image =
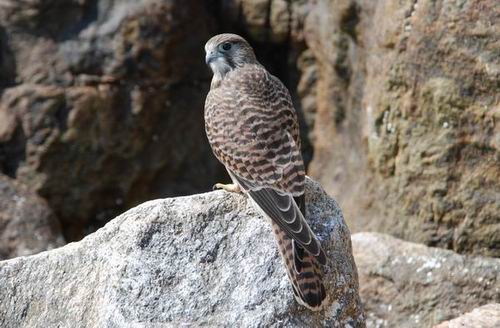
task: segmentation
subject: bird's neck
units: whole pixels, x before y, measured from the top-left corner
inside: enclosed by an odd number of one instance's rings
[[[218,72],[214,72],[211,82],[211,89],[214,89],[220,86],[226,74],[222,74]]]

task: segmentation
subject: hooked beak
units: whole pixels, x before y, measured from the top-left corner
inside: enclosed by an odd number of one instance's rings
[[[217,52],[215,51],[210,51],[212,52],[207,53],[205,59],[206,64],[208,65],[212,62],[216,60],[218,58],[222,56]]]

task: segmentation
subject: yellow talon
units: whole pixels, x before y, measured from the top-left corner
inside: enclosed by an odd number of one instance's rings
[[[227,184],[217,183],[213,186],[213,190],[220,189],[222,189],[228,192],[242,193],[240,186],[236,184]]]

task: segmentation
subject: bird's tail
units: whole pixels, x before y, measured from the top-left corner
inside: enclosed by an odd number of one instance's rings
[[[298,303],[314,311],[320,311],[328,301],[324,285],[322,281],[323,275],[321,265],[314,256],[310,254],[293,241],[278,225],[272,222],[272,226],[278,246],[280,254],[286,267],[288,276],[292,285],[293,291],[296,299]]]

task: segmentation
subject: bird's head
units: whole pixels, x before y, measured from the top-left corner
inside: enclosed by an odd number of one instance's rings
[[[205,44],[205,49],[206,55],[205,60],[212,70],[214,74],[214,77],[221,79],[230,71],[246,64],[258,64],[256,57],[252,48],[246,40],[238,35],[237,34],[220,34],[213,37]]]

